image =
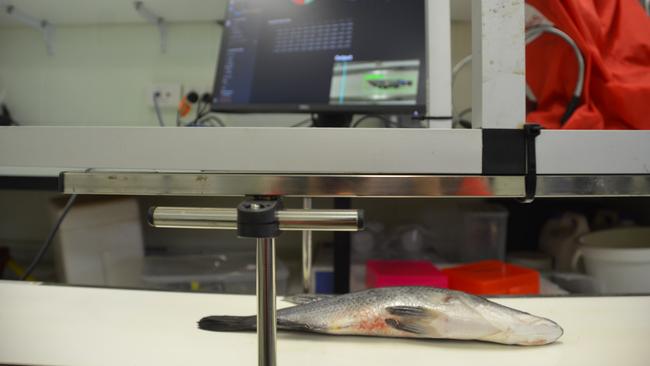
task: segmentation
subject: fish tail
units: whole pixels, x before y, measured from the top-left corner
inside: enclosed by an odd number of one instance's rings
[[[256,330],[256,316],[209,316],[201,319],[198,323],[199,329],[211,331],[224,332],[251,331]]]

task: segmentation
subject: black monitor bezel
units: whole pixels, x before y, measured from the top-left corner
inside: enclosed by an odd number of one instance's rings
[[[229,13],[229,3],[227,0],[225,11],[225,17],[222,28],[221,40],[212,91],[213,99],[211,105],[211,111],[217,113],[239,113],[243,114],[252,113],[285,113],[289,114],[322,113],[368,114],[407,114],[420,115],[426,112],[426,104],[404,105],[342,105],[320,104],[220,104],[215,102],[217,93],[218,83],[221,78],[222,63],[224,60],[223,55],[227,47],[227,24]],[[424,56],[425,66],[428,61],[428,55],[425,51]],[[428,91],[426,85],[424,89],[426,99]]]

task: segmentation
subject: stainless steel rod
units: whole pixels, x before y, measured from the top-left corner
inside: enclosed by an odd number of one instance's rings
[[[312,278],[311,279],[312,264],[312,254],[313,250],[312,239],[312,230],[306,230],[302,232],[302,262],[303,284],[303,289],[304,293],[310,293]],[[303,198],[303,209],[312,209],[312,198]]]
[[[258,352],[258,366],[276,366],[276,309],[275,266],[275,239],[269,238],[261,238],[257,240],[257,299],[258,303],[257,318]]]
[[[221,208],[191,208],[169,207],[158,207],[150,209],[148,221],[152,226],[162,228],[220,229],[227,230],[235,230],[237,226],[237,210]],[[363,217],[359,210],[282,210],[277,213],[280,229],[284,231],[301,231],[305,230],[322,231],[357,231],[363,227]]]

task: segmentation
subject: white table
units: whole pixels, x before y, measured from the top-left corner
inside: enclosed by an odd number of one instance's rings
[[[217,333],[201,331],[196,328],[196,321],[206,315],[219,314],[242,315],[255,314],[255,297],[50,286],[0,281],[0,364],[71,365],[256,365],[256,335],[252,333]],[[566,332],[557,344],[539,347],[517,347],[473,342],[388,339],[365,337],[340,337],[280,332],[278,343],[278,362],[280,366],[355,365],[391,366],[422,365],[545,365],[626,365],[650,366],[650,297],[613,297],[609,298],[527,298],[497,299],[500,303],[553,319],[563,326]],[[279,307],[288,305],[279,301]]]

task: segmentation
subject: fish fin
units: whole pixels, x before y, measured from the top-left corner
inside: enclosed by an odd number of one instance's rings
[[[430,317],[433,313],[432,311],[423,307],[399,306],[394,306],[392,307],[387,307],[386,310],[389,314],[402,317]]]
[[[224,332],[251,331],[256,329],[256,316],[209,316],[201,319],[198,323],[199,329],[211,331]]]
[[[327,299],[335,297],[335,295],[321,294],[300,294],[296,295],[290,296],[283,298],[284,301],[298,305],[302,305]]]
[[[431,335],[432,329],[429,323],[440,315],[433,310],[422,307],[402,306],[395,306],[393,307],[387,307],[386,310],[392,317],[385,319],[386,324],[391,327],[405,332],[422,335]]]
[[[319,329],[304,323],[300,323],[279,318],[277,321],[278,329],[297,331],[315,332],[319,332]]]
[[[427,334],[427,329],[419,324],[417,321],[409,320],[405,321],[401,321],[393,318],[385,319],[385,323],[389,326],[395,329],[410,333],[421,335]]]

